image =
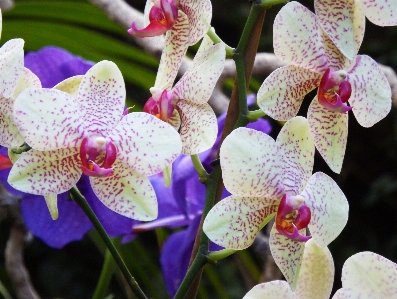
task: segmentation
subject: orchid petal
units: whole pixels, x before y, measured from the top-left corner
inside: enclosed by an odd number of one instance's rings
[[[165,46],[162,53],[154,87],[161,89],[169,89],[171,88],[176,77],[182,60],[188,48],[189,30],[189,22],[186,15],[181,11],[178,12],[178,17],[172,29],[167,32],[165,40]]]
[[[390,298],[397,298],[397,286],[396,282],[397,278],[397,264],[373,252],[360,252],[347,259],[342,269],[342,282],[344,293],[347,298],[360,298],[367,299]]]
[[[116,146],[118,150],[118,158],[132,169],[137,172],[144,175],[150,175],[161,172],[165,167],[173,162],[181,152],[182,145],[178,132],[168,124],[149,114],[136,112],[138,113],[131,113],[123,117],[117,126],[110,135],[110,138]]]
[[[316,148],[324,159],[333,172],[340,173],[346,148],[348,129],[348,114],[330,111],[319,103],[316,96],[311,103],[308,110],[308,118],[310,129],[313,135]]]
[[[271,299],[281,299],[279,298],[288,299],[295,299],[293,292],[287,282],[278,280],[277,281],[273,281],[257,285],[250,290],[242,299],[264,299],[262,298]]]
[[[334,265],[332,255],[327,247],[318,247],[312,239],[306,242],[303,254],[302,263],[299,274],[297,285],[295,292],[295,298],[305,298],[328,299],[330,296],[332,289],[334,277]]]
[[[77,97],[77,93],[82,80],[84,76],[82,75],[77,75],[64,80],[53,87],[53,88],[64,92],[70,95],[74,98],[76,99]]]
[[[385,76],[373,59],[365,55],[357,56],[356,65],[349,71],[348,81],[351,83],[352,93],[349,102],[352,107],[353,113],[361,126],[366,127],[371,127],[385,117],[391,109],[391,88]]]
[[[288,120],[297,115],[299,109],[305,96],[312,90],[316,88],[320,83],[321,75],[317,73],[301,67],[291,65],[279,68],[272,72],[265,80],[259,90],[257,96],[257,102],[259,107],[268,115],[274,119],[284,121]]]
[[[269,242],[270,246],[270,250],[274,260],[284,276],[287,281],[290,285],[292,290],[295,290],[298,280],[298,278],[302,261],[302,254],[306,243],[302,242],[294,241],[278,232],[274,224],[271,230]],[[298,231],[303,235],[305,235],[305,229]]]
[[[215,114],[210,105],[206,103],[202,104],[196,104],[180,100],[177,105],[181,118],[181,127],[179,131],[182,142],[182,154],[191,155],[200,153],[210,148],[214,145],[218,131],[217,119]]]
[[[242,128],[238,128],[226,137],[220,149],[220,161],[223,174],[223,179],[226,189],[234,195],[241,196],[250,196],[276,198],[281,197],[282,191],[282,187],[281,162],[278,153],[278,149],[273,139],[269,136],[261,132],[252,129]]]
[[[179,3],[180,9],[185,12],[189,20],[190,29],[189,38],[189,44],[190,46],[195,44],[206,34],[210,27],[212,15],[212,6],[210,0],[180,0]]]
[[[379,26],[392,26],[397,25],[397,6],[395,1],[381,0],[374,1],[358,1],[357,5],[361,6],[366,17],[373,23]]]
[[[117,124],[124,111],[126,91],[122,74],[115,63],[108,61],[101,61],[96,64],[87,72],[82,81],[78,91],[77,100],[80,106],[81,112],[85,127],[85,131],[101,136],[108,136],[111,131]]]
[[[0,10],[0,36],[1,38],[2,28],[2,14]]]
[[[19,146],[23,144],[24,140],[17,127],[15,123],[13,114],[14,100],[11,96],[10,98],[0,97],[0,145],[10,148],[14,148]]]
[[[216,244],[229,249],[240,250],[247,248],[253,243],[257,234],[267,222],[271,220],[276,213],[278,204],[276,201],[267,198],[259,197],[245,197],[229,196],[216,204],[210,211],[204,221],[203,226],[204,231],[210,240]]]
[[[67,191],[75,185],[80,178],[82,173],[80,169],[80,162],[78,156],[79,149],[77,148],[71,148],[48,151],[39,151],[34,149],[22,154],[11,169],[8,179],[9,184],[16,189],[26,193],[47,196],[53,194],[59,194]]]
[[[283,177],[283,185],[284,193],[294,195],[299,194],[304,188],[313,170],[315,146],[309,127],[307,119],[299,116],[291,119],[284,125],[277,138],[276,142],[282,163],[281,164],[283,169],[282,173]]]
[[[361,43],[357,45],[354,38],[355,34],[353,25],[354,19],[354,9],[355,7],[354,0],[316,0],[314,2],[317,19],[322,28],[333,42],[348,59],[353,60],[358,51],[359,47]]]
[[[305,198],[305,204],[311,209],[311,220],[308,226],[314,241],[318,246],[323,247],[328,246],[341,232],[347,223],[349,207],[347,200],[344,194],[335,182],[327,175],[321,172],[317,172],[311,176],[304,190],[301,195]]]
[[[180,131],[179,130],[181,126],[181,118],[179,113],[175,108],[174,110],[171,117],[167,120],[167,123],[171,125],[176,131]]]
[[[208,50],[195,57],[193,64],[176,84],[173,89],[175,99],[184,99],[199,104],[206,103],[209,99],[218,80],[223,70],[225,61],[225,47],[223,43],[219,43],[210,47]]]
[[[127,30],[128,33],[133,36],[137,38],[153,37],[158,36],[164,34],[167,30],[171,29],[160,22],[159,22],[155,20],[152,20],[148,26],[144,28],[138,28],[134,21],[131,25],[131,28]]]
[[[17,98],[20,93],[27,88],[42,88],[41,83],[39,79],[33,72],[26,68],[23,68],[22,72],[15,90],[13,96],[13,98]]]
[[[94,192],[103,204],[113,211],[119,214],[136,220],[147,221],[153,220],[157,218],[158,210],[157,200],[154,190],[147,177],[131,170],[127,165],[118,160],[113,165],[113,175],[105,177],[90,177],[90,181]]]
[[[324,51],[320,30],[317,24],[316,16],[305,7],[297,2],[290,2],[281,9],[274,20],[273,30],[274,34],[273,41],[274,51],[277,57],[286,63],[295,65],[317,72],[323,72],[327,66],[327,60]]]
[[[79,106],[76,101],[72,97],[65,93],[54,89],[25,89],[14,102],[14,117],[16,125],[27,143],[34,149],[45,151],[78,146],[83,132],[83,126]]]
[[[342,287],[341,289],[337,290],[333,297],[331,298],[334,299],[347,299],[346,294],[345,296],[345,291]]]
[[[50,194],[46,196],[44,196],[46,203],[47,206],[50,213],[51,217],[53,220],[57,220],[58,216],[57,198],[57,194]]]
[[[328,62],[327,65],[331,70],[342,70],[347,69],[351,66],[354,61],[350,60],[343,55],[343,54],[327,35],[323,30],[321,30],[321,34],[323,38],[323,45],[325,50],[325,54]]]
[[[5,43],[0,49],[0,67],[1,71],[0,90],[0,96],[6,97],[10,97],[13,95],[22,71],[23,69],[23,65],[24,53],[23,48],[24,44],[24,40],[20,39],[12,39]]]

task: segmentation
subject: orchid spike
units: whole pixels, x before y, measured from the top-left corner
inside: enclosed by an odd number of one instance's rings
[[[327,247],[318,247],[313,240],[309,240],[305,245],[302,259],[302,263],[296,289],[293,291],[287,282],[278,280],[260,284],[251,289],[242,299],[277,299],[281,298],[288,299],[328,299],[331,293],[332,289],[334,274],[335,273],[333,259],[330,252]]]
[[[383,0],[361,1],[363,0],[314,0],[314,6],[319,24],[332,41],[347,58],[352,60],[358,51],[363,39],[365,27],[365,16],[373,23],[380,26],[392,26],[397,25],[397,6],[395,1]]]
[[[286,121],[296,115],[306,94],[318,87],[317,95],[309,107],[308,118],[311,131],[314,137],[316,147],[329,166],[334,172],[340,173],[346,148],[348,128],[348,110],[352,111],[360,125],[367,127],[371,127],[385,117],[391,109],[391,91],[389,83],[375,61],[364,55],[355,55],[349,60],[343,55],[319,26],[317,16],[297,2],[290,2],[283,7],[275,18],[274,27],[274,47],[276,56],[290,65],[275,70],[263,83],[258,92],[258,104],[265,113],[276,120]]]
[[[207,37],[205,37],[190,67],[172,89],[163,89],[156,85],[150,89],[152,96],[146,103],[144,107],[144,112],[151,114],[168,123],[180,132],[183,146],[182,153],[188,155],[196,154],[204,151],[208,149],[214,144],[217,134],[217,122],[216,117],[212,109],[207,103],[211,95],[217,81],[224,67],[225,57],[225,49],[223,44],[219,44],[213,45],[212,41]],[[163,75],[159,69],[158,76]]]
[[[65,192],[75,185],[83,172],[89,175],[92,188],[97,197],[110,209],[129,218],[140,220],[148,220],[155,219],[157,215],[157,201],[152,187],[146,176],[160,172],[164,167],[173,162],[180,152],[181,142],[178,133],[168,125],[147,113],[133,113],[123,116],[125,101],[125,88],[121,73],[115,64],[109,61],[101,61],[92,67],[81,80],[76,98],[56,89],[26,89],[16,99],[14,107],[14,117],[17,127],[26,141],[32,148],[29,152],[23,153],[13,166],[8,181],[13,187],[23,192],[46,196]]]
[[[348,203],[342,191],[331,178],[320,172],[311,175],[313,167],[314,151],[314,143],[309,128],[308,121],[302,117],[294,117],[284,125],[276,141],[264,133],[245,128],[235,129],[224,141],[220,150],[220,160],[225,187],[232,195],[219,202],[208,214],[202,228],[212,242],[223,247],[238,250],[244,249],[251,245],[257,234],[277,213],[276,220],[270,235],[270,248],[276,262],[293,289],[296,285],[304,246],[306,226],[310,231],[312,240],[320,247],[325,247],[337,237],[346,224],[348,216]]]

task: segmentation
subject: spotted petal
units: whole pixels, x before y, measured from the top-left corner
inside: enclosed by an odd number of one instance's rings
[[[182,145],[178,132],[168,124],[149,114],[145,113],[130,113],[122,118],[118,125],[110,134],[110,138],[118,148],[118,157],[121,161],[129,166],[135,172],[145,175],[151,175],[161,171],[175,160],[180,153]]]
[[[264,299],[262,298],[271,299],[281,299],[279,298],[288,299],[295,299],[293,292],[287,282],[278,280],[277,281],[273,281],[266,283],[259,284],[252,288],[242,299]]]
[[[16,98],[21,92],[27,88],[42,88],[41,83],[39,78],[31,71],[27,68],[23,68],[22,72],[17,85],[14,92],[13,97]]]
[[[117,160],[113,165],[113,175],[106,177],[90,177],[90,181],[94,192],[104,205],[113,211],[119,214],[133,219],[145,221],[153,220],[157,218],[158,210],[157,200],[154,190],[147,177],[136,172],[130,169],[128,165],[123,163],[119,160]]]
[[[261,197],[245,197],[229,196],[216,204],[209,212],[203,224],[203,230],[211,241],[220,246],[236,250],[241,250],[250,246],[253,242],[257,234],[264,225],[272,219],[277,210],[278,202],[273,200]]]
[[[340,173],[346,148],[348,129],[348,114],[330,111],[319,103],[316,96],[309,106],[308,115],[308,119],[311,133],[313,134],[315,146],[333,172]]]
[[[305,96],[320,84],[321,75],[317,73],[301,67],[291,65],[283,67],[277,69],[266,78],[259,90],[257,96],[257,102],[260,108],[269,116],[277,120],[286,121],[297,115],[299,109]]]
[[[352,90],[352,94],[349,100],[350,105],[353,107],[353,113],[360,124],[364,127],[371,127],[385,117],[389,112],[391,108],[391,92],[390,85],[385,76],[373,59],[365,55],[357,56],[356,65],[349,71],[348,81],[351,83]]]
[[[373,23],[380,26],[392,26],[397,25],[397,5],[396,1],[382,0],[378,0],[374,1],[357,1],[363,10],[363,12],[368,19]]]
[[[282,163],[283,187],[285,194],[297,195],[302,191],[311,175],[313,168],[315,147],[313,139],[309,129],[309,126],[306,118],[302,117],[295,117],[290,120],[284,125],[277,138],[276,142]]]
[[[14,119],[13,112],[14,100],[12,97],[8,98],[4,97],[0,97],[0,145],[10,148],[14,148],[19,146],[23,144],[24,140],[15,124]]]
[[[346,291],[342,288],[338,290],[337,291],[332,298],[333,299],[347,299],[345,292]]]
[[[317,72],[322,72],[326,69],[327,61],[324,51],[320,30],[317,24],[316,16],[302,5],[297,2],[290,2],[284,6],[276,16],[273,27],[274,37],[273,36],[274,51],[277,57],[286,63],[296,65]]]
[[[70,95],[74,98],[77,98],[77,93],[82,80],[84,76],[82,75],[78,75],[66,79],[54,86],[53,88],[64,92]]]
[[[305,198],[305,204],[311,209],[311,219],[309,225],[309,229],[311,233],[313,241],[319,246],[322,247],[328,246],[341,232],[347,223],[349,207],[347,200],[344,194],[334,181],[327,175],[321,172],[317,172],[311,176],[304,190],[301,195]]]
[[[253,129],[239,128],[226,137],[220,149],[220,161],[223,174],[223,179],[226,189],[234,195],[241,196],[250,196],[276,198],[280,197],[282,190],[281,160],[278,154],[278,149],[273,139],[269,136],[259,131]]]
[[[77,100],[79,104],[83,118],[86,131],[92,134],[96,134],[103,137],[108,136],[111,131],[117,124],[124,110],[126,93],[125,88],[124,81],[121,73],[117,66],[111,61],[101,61],[88,70],[81,83],[78,91]]]
[[[10,97],[13,95],[19,79],[21,75],[23,68],[23,63],[24,53],[23,48],[24,44],[24,40],[20,39],[12,39],[5,43],[0,49],[0,68],[1,72],[0,89],[0,96],[6,97]]]
[[[182,149],[182,153],[188,155],[198,154],[210,148],[214,145],[218,131],[218,125],[216,116],[210,105],[206,103],[202,104],[196,104],[181,100],[177,105],[181,118],[181,127],[179,131],[183,145]]]
[[[78,146],[82,136],[83,128],[79,106],[73,98],[66,93],[53,89],[43,89],[26,89],[22,92],[15,101],[14,108],[14,117],[16,125],[24,139],[32,148],[45,151],[76,146]]]
[[[347,259],[342,269],[342,278],[343,292],[346,298],[360,298],[367,299],[390,298],[397,298],[397,264],[373,252],[360,252]]]
[[[39,151],[34,149],[22,154],[11,169],[8,179],[8,183],[14,188],[23,192],[28,193],[45,196],[53,194],[59,194],[67,191],[75,185],[80,178],[82,173],[78,156],[79,148],[69,148],[50,151]]]

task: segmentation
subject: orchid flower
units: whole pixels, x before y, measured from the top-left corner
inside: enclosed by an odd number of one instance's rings
[[[225,57],[225,49],[222,43],[214,45],[208,37],[205,37],[190,67],[172,89],[163,88],[163,85],[158,85],[157,79],[155,86],[150,89],[152,96],[146,103],[143,110],[172,125],[175,129],[179,131],[183,144],[182,153],[188,155],[196,154],[204,151],[208,149],[214,144],[217,134],[217,122],[215,114],[207,102],[224,67]],[[166,77],[160,68],[156,77]]]
[[[322,28],[332,41],[347,58],[353,60],[363,39],[365,27],[365,16],[373,23],[380,26],[392,26],[397,25],[397,2],[388,0],[373,0],[369,1],[359,0],[315,0],[314,5],[318,22]]]
[[[123,116],[125,100],[125,88],[121,73],[114,63],[107,61],[101,61],[92,67],[81,80],[76,97],[56,89],[27,89],[20,94],[14,103],[14,120],[25,141],[33,148],[18,159],[11,170],[8,181],[14,188],[24,192],[52,198],[56,203],[56,195],[66,191],[73,187],[80,178],[83,172],[90,176],[90,182],[94,192],[104,205],[117,213],[136,220],[151,220],[157,217],[157,203],[155,194],[147,176],[160,172],[166,166],[173,162],[180,152],[181,144],[179,136],[172,127],[145,113],[133,113]]]
[[[334,277],[334,266],[333,259],[330,252],[327,247],[318,247],[313,240],[309,240],[305,245],[300,272],[297,284],[296,289],[293,291],[287,282],[278,280],[260,284],[251,289],[242,299],[277,299],[281,298],[286,299],[328,299],[331,293]]]
[[[348,111],[352,110],[359,124],[365,127],[370,127],[385,117],[391,109],[391,91],[389,83],[375,61],[365,55],[356,55],[352,61],[347,60],[320,28],[318,24],[318,18],[306,8],[297,2],[290,2],[281,9],[274,21],[274,47],[276,56],[290,65],[275,70],[263,83],[258,93],[258,106],[271,117],[277,120],[288,120],[297,114],[305,95],[318,86],[318,91],[309,108],[308,119],[311,131],[314,137],[316,147],[331,169],[338,174],[341,170],[346,147],[348,128]]]
[[[387,259],[382,256],[372,252],[360,252],[347,259],[342,268],[342,288],[338,290],[332,298],[335,299],[343,299],[354,298],[367,299],[390,298],[397,298],[397,264]]]
[[[220,160],[225,187],[232,195],[217,203],[208,214],[202,228],[211,241],[223,247],[238,250],[244,249],[252,244],[258,232],[276,215],[276,220],[270,235],[270,248],[274,259],[292,288],[296,286],[304,243],[309,237],[305,236],[306,226],[310,230],[313,241],[320,247],[325,247],[337,237],[346,224],[348,216],[348,203],[342,191],[330,177],[320,172],[311,175],[314,156],[314,145],[306,118],[296,116],[285,124],[275,142],[270,136],[252,129],[240,128],[233,131],[224,141],[220,150]]]

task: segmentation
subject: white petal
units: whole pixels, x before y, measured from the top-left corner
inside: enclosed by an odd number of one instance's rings
[[[14,108],[14,116],[15,122],[25,140],[32,148],[45,151],[63,148],[78,146],[83,134],[83,125],[79,106],[73,98],[66,93],[53,89],[43,89],[26,89],[22,92],[15,101]]]
[[[1,72],[0,89],[0,96],[7,97],[11,97],[14,93],[17,84],[22,72],[24,63],[23,64],[24,54],[23,48],[24,44],[24,40],[20,39],[12,39],[5,43],[0,49],[0,68]]]
[[[23,144],[24,140],[22,136],[19,132],[19,130],[16,126],[13,114],[14,100],[12,97],[8,98],[0,97],[0,145],[9,148],[14,148],[19,146]]]
[[[274,119],[284,121],[286,121],[297,115],[299,109],[302,103],[304,98],[308,93],[319,85],[321,77],[320,74],[301,67],[291,65],[289,66],[279,68],[272,72],[265,80],[258,91],[257,98],[258,106],[268,115]]]
[[[365,55],[361,55],[357,57],[355,66],[349,71],[348,80],[351,84],[352,90],[352,94],[349,100],[350,105],[353,107],[353,113],[360,124],[364,127],[371,127],[385,117],[390,112],[391,106],[391,88],[385,76],[373,59]]]
[[[311,175],[313,170],[315,146],[309,127],[307,119],[299,116],[291,119],[284,125],[277,138],[276,143],[277,144],[282,163],[283,173],[282,171],[284,193],[293,195],[297,195],[302,191]]]
[[[110,61],[101,61],[88,70],[81,82],[78,92],[77,101],[79,103],[86,131],[96,135],[104,137],[108,136],[112,129],[116,126],[120,119],[124,110],[126,93],[124,81],[121,73],[116,64]]]
[[[277,57],[286,63],[300,66],[316,72],[321,72],[325,70],[327,66],[327,60],[325,55],[321,37],[320,29],[317,24],[316,16],[306,8],[297,2],[290,2],[283,7],[277,15],[274,22],[273,29],[274,34],[273,41],[274,51]]]
[[[252,129],[242,128],[238,128],[226,137],[220,149],[220,160],[222,171],[223,180],[227,190],[234,195],[241,196],[260,196],[277,199],[281,196],[282,188],[282,176],[281,161],[275,141],[269,136],[259,131]]]
[[[84,76],[82,75],[78,75],[66,79],[54,86],[53,88],[64,92],[70,95],[74,98],[77,98],[77,95],[78,89]]]
[[[316,96],[309,107],[308,114],[308,119],[311,133],[313,134],[315,146],[333,172],[340,173],[345,153],[347,140],[348,128],[348,114],[330,111],[319,103]]]
[[[281,299],[279,298],[288,299],[296,299],[290,287],[287,282],[283,281],[273,281],[264,283],[257,285],[250,290],[242,299]]]
[[[134,219],[144,221],[153,220],[157,218],[158,210],[157,200],[154,190],[147,177],[140,174],[129,169],[127,165],[118,160],[113,165],[113,175],[106,177],[90,177],[90,181],[94,192],[104,205],[113,211],[121,215]]]
[[[26,193],[47,196],[53,194],[59,194],[70,190],[77,182],[80,178],[82,173],[80,169],[80,162],[78,156],[79,148],[69,148],[51,151],[43,151],[31,150],[22,154],[12,167],[8,179],[9,184],[16,189]]]
[[[198,154],[210,148],[214,145],[217,136],[218,130],[217,118],[210,105],[206,103],[202,104],[196,104],[181,100],[177,104],[181,119],[181,127],[179,131],[183,145],[182,149],[182,153],[188,155]]]
[[[110,138],[114,143],[118,150],[118,158],[124,163],[130,166],[131,169],[144,175],[150,175],[161,172],[165,167],[173,162],[181,152],[182,144],[178,132],[168,124],[149,114],[145,113],[130,113],[123,117],[118,125],[111,133]]]
[[[203,226],[203,230],[211,241],[223,247],[238,250],[244,249],[250,246],[253,242],[257,234],[265,224],[273,218],[277,210],[278,202],[261,197],[245,197],[229,196],[216,204],[210,211],[204,221]]]
[[[332,298],[333,299],[348,299],[345,294],[345,290],[342,288],[338,290],[337,291]]]
[[[328,63],[327,62],[328,67],[332,70],[345,70],[350,68],[354,62],[354,60],[350,60],[346,58],[343,54],[327,35],[323,30],[321,30],[321,34],[323,38],[323,42],[325,53]]]
[[[39,79],[33,72],[26,68],[23,68],[22,72],[15,90],[13,96],[15,98],[24,90],[27,88],[41,88],[41,83]]]
[[[380,26],[392,26],[397,25],[397,2],[394,0],[378,0],[374,1],[358,1],[363,10],[366,17],[373,23]]]

